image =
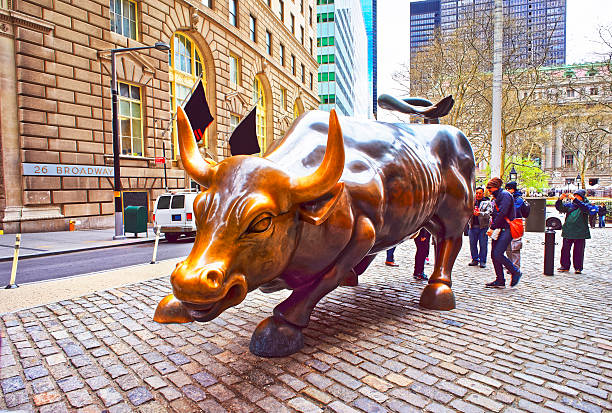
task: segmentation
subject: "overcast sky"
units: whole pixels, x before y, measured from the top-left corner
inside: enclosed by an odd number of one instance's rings
[[[409,1],[403,0],[378,0],[378,93],[397,93],[396,85],[391,79],[391,74],[398,69],[400,64],[409,62],[409,28],[410,16]],[[586,62],[598,60],[595,52],[603,50],[597,42],[598,35],[597,30],[598,25],[612,25],[612,0],[567,0],[567,63],[573,63]]]

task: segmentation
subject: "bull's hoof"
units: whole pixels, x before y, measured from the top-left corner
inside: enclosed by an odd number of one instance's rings
[[[359,285],[358,278],[357,274],[352,270],[348,272],[348,273],[345,277],[340,284],[340,286],[343,286],[354,287]]]
[[[168,294],[157,306],[154,316],[154,321],[161,323],[186,323],[194,321],[193,319],[179,300],[175,298],[173,294]]]
[[[433,283],[427,285],[423,291],[420,300],[420,305],[425,308],[433,310],[440,310],[447,311],[455,308],[455,300],[454,295],[450,287],[442,283]]]
[[[260,322],[252,336],[249,347],[251,352],[255,355],[263,357],[284,357],[292,354],[300,350],[304,345],[303,335],[301,329],[279,318],[273,317],[269,317]]]

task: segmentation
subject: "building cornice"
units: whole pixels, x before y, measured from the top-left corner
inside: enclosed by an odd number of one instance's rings
[[[55,28],[55,25],[42,20],[14,10],[0,10],[0,31],[4,32],[8,32],[9,30],[8,24],[29,28],[40,32],[47,33],[51,31]]]

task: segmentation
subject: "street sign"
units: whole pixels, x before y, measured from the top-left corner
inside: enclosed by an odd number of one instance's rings
[[[165,158],[163,157],[155,157],[155,164],[164,164],[165,162]]]

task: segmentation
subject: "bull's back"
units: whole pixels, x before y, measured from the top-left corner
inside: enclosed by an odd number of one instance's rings
[[[441,179],[444,168],[452,166],[454,162],[452,154],[446,147],[455,145],[456,129],[448,126],[430,125],[394,124],[339,116],[345,147],[345,168],[341,179],[350,193],[354,209],[370,218],[376,227],[377,241],[374,249],[383,249],[400,241],[422,226],[435,211],[443,183]],[[296,121],[280,144],[268,157],[295,177],[312,173],[320,164],[326,150],[329,113],[311,110]]]

